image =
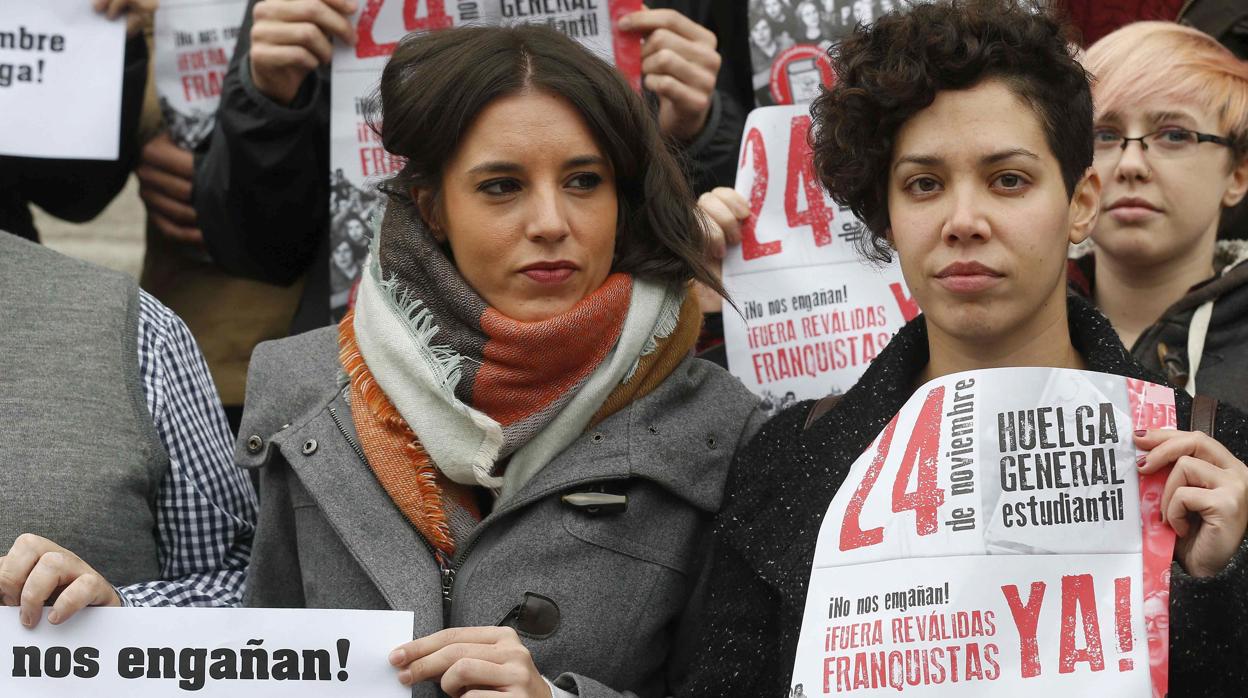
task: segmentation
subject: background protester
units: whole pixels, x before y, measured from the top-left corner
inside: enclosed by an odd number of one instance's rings
[[[294,332],[322,326],[330,322],[328,225],[330,215],[325,172],[329,171],[329,142],[331,37],[349,44],[355,42],[348,17],[357,7],[355,0],[261,0],[250,4],[225,84],[216,126],[206,153],[196,161],[194,200],[208,249],[219,264],[232,273],[285,285],[308,273],[302,301],[293,321]],[[657,99],[657,115],[665,134],[681,145],[699,189],[732,180],[744,114],[739,101],[720,97],[716,88],[719,59],[714,54],[716,35],[655,4],[656,8],[630,16],[631,27],[647,36],[643,46],[645,85]],[[674,6],[710,13],[704,1],[676,0]],[[265,196],[264,192],[281,192],[281,196]]]
[[[761,421],[757,399],[723,370],[689,356],[702,318],[686,287],[694,279],[719,289],[704,260],[705,242],[688,187],[641,100],[614,69],[570,39],[545,27],[461,28],[410,36],[401,41],[381,77],[381,138],[407,164],[384,188],[391,198],[353,309],[340,324],[259,347],[252,366],[238,462],[261,471],[262,512],[247,592],[249,605],[404,609],[415,612],[415,639],[389,658],[416,696],[463,695],[469,686],[531,696],[562,695],[666,695],[682,668],[674,653],[687,632],[688,600],[703,559],[705,526],[718,504],[728,462],[739,441]]]
[[[855,386],[807,429],[812,403],[801,403],[767,423],[734,461],[727,502],[719,515],[693,670],[678,696],[784,695],[789,685],[820,522],[849,469],[921,383],[963,370],[1008,366],[1075,368],[1160,381],[1129,356],[1108,323],[1090,304],[1065,292],[1066,246],[1090,235],[1100,208],[1100,178],[1093,164],[1093,110],[1087,75],[1069,52],[1070,37],[1057,21],[1030,7],[983,1],[934,3],[884,17],[845,40],[836,56],[837,83],[812,108],[816,168],[835,201],[848,206],[866,226],[866,251],[876,258],[896,252],[909,288],[925,313],[900,330]],[[1248,590],[1248,465],[1248,417],[1224,404],[1217,412],[1216,439],[1197,432],[1153,430],[1133,437],[1145,456],[1142,474],[1170,468],[1161,508],[1179,535],[1171,581],[1169,696],[1236,696],[1248,679],[1241,659],[1248,651],[1244,598]],[[1177,392],[1178,424],[1189,425],[1192,401]]]
[[[142,31],[148,24],[158,0],[75,0],[84,3],[91,2],[94,8],[111,19],[125,15],[127,28],[122,89],[119,153],[117,160],[65,160],[0,156],[0,229],[30,240],[39,240],[29,207],[32,202],[56,217],[75,222],[87,221],[98,215],[121,190],[134,165],[138,152],[137,131],[148,70],[148,51]]]
[[[0,435],[6,465],[0,469],[0,539],[12,543],[0,561],[0,602],[22,608],[21,623],[33,628],[46,602],[52,604],[49,621],[58,624],[86,605],[223,606],[239,604],[255,521],[255,495],[244,474],[231,465],[231,438],[213,383],[192,337],[179,319],[122,274],[92,267],[0,231],[0,292],[3,296],[5,329],[0,335],[0,394],[6,421]]]
[[[1171,23],[1140,21],[1105,36],[1089,49],[1084,64],[1097,78],[1092,87],[1096,106],[1095,165],[1103,184],[1103,210],[1093,234],[1096,250],[1073,263],[1072,284],[1095,301],[1139,362],[1169,379],[1176,387],[1210,395],[1240,406],[1248,406],[1248,241],[1217,239],[1221,222],[1248,192],[1248,65],[1204,33]]]
[[[178,129],[168,119],[179,118],[175,110],[163,108],[154,81],[149,79],[139,131],[142,147],[135,172],[147,221],[140,285],[178,315],[186,323],[204,355],[223,405],[232,433],[236,433],[241,418],[247,368],[253,348],[261,341],[286,336],[302,285],[279,286],[229,274],[212,261],[205,247],[191,198],[194,170],[193,149],[205,140],[212,127],[212,118],[200,119],[193,125],[197,133],[171,134]],[[157,61],[177,59],[177,52],[153,51],[153,69]]]

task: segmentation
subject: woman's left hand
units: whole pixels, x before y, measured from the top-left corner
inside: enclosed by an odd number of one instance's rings
[[[1171,465],[1161,500],[1161,518],[1175,530],[1179,538],[1176,544],[1176,557],[1188,574],[1198,578],[1217,575],[1228,563],[1243,541],[1248,524],[1248,467],[1217,440],[1203,433],[1172,430],[1152,430],[1135,436],[1136,447],[1148,451],[1140,465],[1140,474],[1153,473]]]
[[[551,698],[551,691],[534,664],[531,655],[511,627],[487,627],[450,628],[403,644],[390,653],[390,663],[399,669],[399,681],[408,686],[421,681],[437,681],[444,692],[455,698],[482,698],[499,694],[524,698]]]

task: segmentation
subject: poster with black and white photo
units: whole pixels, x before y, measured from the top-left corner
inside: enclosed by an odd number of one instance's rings
[[[0,155],[42,158],[113,160],[118,158],[126,32],[125,17],[109,20],[84,0],[0,0]]]
[[[827,49],[853,31],[857,24],[871,24],[882,14],[907,7],[923,0],[748,0],[748,30],[755,97],[758,106],[797,104],[807,104],[817,97],[821,85],[831,86],[834,76]]]
[[[224,80],[247,6],[246,0],[163,0],[155,15],[154,40],[154,70],[155,86],[166,131],[173,142],[183,149],[194,150],[211,132]]]
[[[805,106],[777,106],[754,109],[747,119],[735,188],[751,206],[751,217],[742,224],[742,245],[730,249],[723,263],[723,283],[743,313],[724,312],[724,338],[729,370],[760,397],[767,409],[775,413],[798,401],[843,392],[854,384],[895,333],[920,311],[906,287],[897,263],[876,267],[863,259],[855,243],[863,232],[852,212],[835,205],[817,179],[808,139],[811,119]]]
[[[367,253],[368,237],[384,204],[377,183],[402,169],[403,160],[387,153],[368,123],[371,102],[383,68],[399,39],[411,32],[431,31],[470,24],[493,26],[540,23],[570,36],[618,68],[636,89],[640,84],[640,35],[618,30],[617,21],[621,16],[641,9],[641,0],[468,0],[453,2],[446,0],[366,0],[351,18],[356,34],[355,47],[336,42],[332,66],[330,171],[330,254],[331,314],[336,322],[345,314]]]

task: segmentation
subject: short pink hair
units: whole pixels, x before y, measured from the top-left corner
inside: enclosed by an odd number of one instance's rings
[[[1195,29],[1170,22],[1142,21],[1129,24],[1101,38],[1087,50],[1083,65],[1094,76],[1092,90],[1095,112],[1098,116],[1107,113],[1128,111],[1131,105],[1157,97],[1183,104],[1199,105],[1217,115],[1221,135],[1229,135],[1235,143],[1235,161],[1248,154],[1248,63],[1237,58],[1215,39]]]

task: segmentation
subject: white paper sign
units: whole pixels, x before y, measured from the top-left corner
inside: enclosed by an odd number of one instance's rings
[[[919,313],[895,264],[880,268],[864,262],[854,243],[858,223],[852,213],[832,202],[817,179],[807,138],[811,122],[807,107],[781,106],[755,109],[747,120],[735,188],[749,201],[753,216],[742,225],[742,244],[730,250],[723,267],[724,285],[745,316],[727,310],[723,317],[728,369],[776,410],[799,400],[847,391],[902,325]]]
[[[410,695],[386,658],[395,647],[412,639],[413,613],[393,611],[189,608],[87,608],[58,628],[42,621],[32,632],[19,624],[17,608],[0,608],[0,695],[28,698],[99,698],[104,695],[149,698],[190,695],[225,698],[297,696],[303,698],[368,696],[402,698]]]
[[[1141,478],[1136,471],[1133,430],[1175,426],[1174,394],[1169,388],[1112,375],[1063,369],[1011,368],[956,373],[922,385],[852,467],[825,514],[818,539],[792,681],[805,695],[922,696],[1002,695],[1025,696],[1090,695],[1117,697],[1164,696],[1168,663],[1169,564],[1174,546],[1174,532],[1160,523],[1159,504],[1165,473]]]
[[[125,38],[125,18],[110,21],[92,9],[92,3],[85,0],[0,0],[0,155],[31,157],[112,160],[118,158]]]
[[[155,14],[154,50],[155,85],[166,131],[175,143],[185,149],[195,149],[211,132],[223,84],[247,5],[247,0],[164,0]]]
[[[336,42],[332,66],[330,237],[331,315],[336,322],[346,312],[354,285],[358,279],[368,247],[366,232],[384,203],[375,185],[402,168],[403,160],[388,154],[367,124],[368,101],[376,89],[382,71],[398,41],[409,32],[436,30],[465,25],[543,24],[572,37],[605,60],[617,66],[636,89],[640,83],[640,36],[615,29],[617,18],[641,8],[641,0],[499,0],[495,1],[403,0],[367,0],[350,20],[357,33],[355,47]]]

